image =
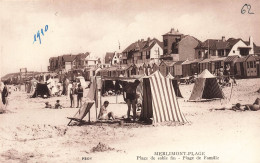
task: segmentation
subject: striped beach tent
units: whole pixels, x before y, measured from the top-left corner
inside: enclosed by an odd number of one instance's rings
[[[175,79],[170,73],[165,77],[168,78],[172,81],[172,82],[176,96],[182,98],[183,98],[183,97],[180,91],[178,81],[179,80]]]
[[[210,73],[206,68],[198,77],[195,82],[189,101],[198,101],[214,99],[222,99],[224,98],[224,94],[222,90],[217,81],[216,77]]]
[[[141,113],[141,117],[139,118],[146,119],[152,118],[154,123],[156,123],[168,121],[173,121],[177,122],[186,123],[187,121],[180,109],[171,80],[169,78],[165,78],[159,71],[157,71],[153,73],[153,74],[143,78],[143,107]]]

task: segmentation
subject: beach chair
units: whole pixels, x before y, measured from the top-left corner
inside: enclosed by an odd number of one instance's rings
[[[83,121],[83,119],[89,112],[94,103],[95,102],[85,102],[83,105],[76,113],[73,117],[66,117],[71,120],[70,121],[68,124],[69,127],[71,123],[73,121],[79,122],[78,123],[78,125],[81,125]]]

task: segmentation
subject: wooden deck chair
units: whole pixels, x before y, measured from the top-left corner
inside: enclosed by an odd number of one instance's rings
[[[85,102],[83,105],[76,113],[73,117],[66,117],[71,120],[70,121],[68,124],[69,127],[71,125],[69,124],[73,121],[79,122],[78,125],[79,125],[84,121],[82,120],[87,114],[87,112],[88,114],[90,110],[94,103],[95,102]]]

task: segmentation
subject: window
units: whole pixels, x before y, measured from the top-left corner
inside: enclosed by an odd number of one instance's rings
[[[249,68],[249,62],[247,62],[247,68]]]
[[[164,42],[164,46],[168,46],[168,41],[169,40],[165,39],[162,41]]]
[[[164,48],[163,53],[165,56],[168,52],[168,50],[166,49],[165,50]]]
[[[254,68],[256,68],[256,61],[254,61]]]
[[[224,56],[224,50],[218,50],[218,55],[220,56]]]
[[[233,53],[235,53],[235,50],[233,50]]]
[[[150,59],[150,51],[147,51],[146,58],[146,59]]]
[[[250,68],[253,68],[253,61],[250,61]]]

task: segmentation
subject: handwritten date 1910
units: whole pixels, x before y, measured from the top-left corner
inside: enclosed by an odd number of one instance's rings
[[[40,45],[41,43],[41,33],[44,37],[44,32],[47,32],[48,30],[48,25],[45,25],[45,29],[43,30],[44,29],[38,30],[37,34],[34,34],[34,39],[33,43],[37,41],[37,37],[39,40]],[[40,31],[41,31],[41,32],[40,33]]]

